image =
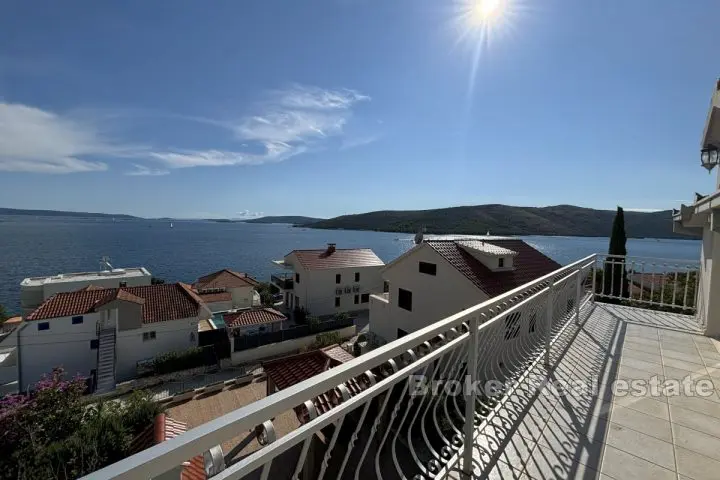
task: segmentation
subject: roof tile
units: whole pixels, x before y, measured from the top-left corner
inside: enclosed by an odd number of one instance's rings
[[[513,270],[494,272],[487,267],[464,249],[454,240],[426,240],[425,242],[430,246],[481,290],[491,297],[499,295],[559,269],[562,266],[523,241],[515,239],[495,239],[484,242],[518,253],[513,260]]]
[[[152,323],[194,317],[198,315],[202,301],[191,295],[179,284],[162,284],[145,286],[87,290],[59,293],[49,298],[27,317],[27,320],[40,320],[93,313],[100,306],[112,300],[117,299],[139,303],[143,300],[142,309],[143,323]]]
[[[369,248],[357,248],[353,249],[335,249],[333,252],[326,249],[306,250],[294,250],[289,254],[295,254],[302,266],[309,270],[361,267],[383,266],[384,262]]]
[[[223,319],[227,327],[235,327],[262,324],[286,320],[288,318],[280,312],[272,308],[258,308],[254,309],[242,310],[237,312],[229,313],[223,315]]]
[[[251,286],[254,287],[258,285],[258,281],[245,273],[237,272],[228,269],[225,269],[200,277],[194,285],[195,289],[199,291],[214,288],[234,288]]]

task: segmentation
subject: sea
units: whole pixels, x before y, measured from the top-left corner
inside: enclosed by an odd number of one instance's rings
[[[0,303],[10,312],[19,312],[19,283],[26,277],[99,270],[101,257],[108,256],[115,268],[144,266],[155,276],[169,282],[181,281],[191,283],[200,276],[225,268],[247,273],[261,281],[269,281],[270,274],[282,271],[271,262],[280,259],[294,249],[322,248],[329,242],[337,243],[337,248],[369,247],[384,261],[390,262],[413,246],[414,234],[343,230],[327,230],[300,228],[285,224],[225,223],[206,221],[158,220],[124,220],[108,218],[38,217],[32,216],[0,216]],[[567,264],[591,254],[607,252],[609,238],[596,237],[520,236],[527,242],[561,264]],[[628,255],[685,260],[698,260],[700,253],[700,242],[696,240],[654,239],[628,239]]]

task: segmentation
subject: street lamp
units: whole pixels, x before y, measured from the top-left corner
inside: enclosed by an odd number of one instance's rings
[[[706,147],[701,150],[701,165],[705,168],[710,172],[718,163],[720,158],[719,155],[718,148],[711,145]]]

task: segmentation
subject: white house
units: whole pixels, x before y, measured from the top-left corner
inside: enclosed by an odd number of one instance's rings
[[[27,316],[39,307],[41,303],[57,293],[66,292],[71,292],[90,285],[106,288],[130,287],[150,285],[152,277],[151,273],[143,267],[133,268],[113,268],[105,258],[102,263],[104,270],[92,272],[67,273],[48,276],[25,278],[20,285],[21,290],[20,296],[22,315]]]
[[[226,311],[233,309],[250,308],[260,304],[260,297],[256,290],[259,282],[245,273],[236,272],[228,269],[224,269],[199,278],[193,287],[212,312]]]
[[[370,293],[382,291],[383,283],[380,272],[385,263],[369,248],[337,249],[335,243],[329,243],[326,249],[304,250],[295,250],[286,255],[283,260],[274,262],[293,271],[291,281],[273,276],[272,281],[284,294],[284,306],[287,312],[298,308],[304,308],[310,315],[317,316],[333,315],[337,313],[368,310]]]
[[[31,388],[43,375],[60,366],[70,375],[78,374],[89,377],[97,377],[97,391],[112,390],[116,382],[131,379],[136,375],[137,363],[171,351],[182,351],[198,345],[197,321],[211,317],[210,311],[188,285],[179,283],[136,287],[105,289],[91,286],[75,292],[58,293],[46,301],[28,317],[18,329],[18,347],[21,361],[19,377],[21,389]]]
[[[720,258],[720,172],[719,170],[714,193],[705,196],[696,194],[694,202],[690,205],[681,205],[680,210],[673,211],[674,231],[678,233],[698,235],[702,236],[699,288],[698,295],[698,313],[706,327],[705,335],[720,336],[720,268],[713,268],[715,259]],[[701,165],[710,171],[720,163],[720,79],[715,84],[701,142]]]
[[[19,373],[19,366],[17,344],[17,338],[18,326],[22,323],[17,321],[21,317],[15,317],[3,323],[3,328],[0,332],[0,397],[7,394],[18,393],[19,389],[18,377]]]
[[[388,342],[524,284],[558,269],[560,265],[521,240],[488,236],[487,239],[447,240],[426,240],[388,264],[381,272],[385,284],[385,293],[372,295],[370,299],[370,332]]]

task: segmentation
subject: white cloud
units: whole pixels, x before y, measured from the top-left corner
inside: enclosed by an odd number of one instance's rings
[[[341,150],[345,150],[359,147],[364,146],[377,141],[381,138],[381,135],[370,135],[366,136],[347,138],[344,139],[340,148]]]
[[[87,157],[107,156],[122,154],[123,150],[104,141],[97,132],[89,125],[78,122],[68,117],[39,109],[18,104],[0,103],[0,170],[5,171],[49,173],[64,173],[107,170],[107,165],[103,162],[87,159]]]
[[[255,218],[263,216],[263,212],[255,212],[248,210],[244,210],[244,211],[235,212],[236,218]]]
[[[287,89],[271,91],[264,102],[259,103],[244,116],[235,122],[186,115],[158,114],[172,118],[202,123],[230,133],[238,143],[237,149],[190,149],[173,146],[158,148],[116,143],[110,142],[100,134],[99,127],[122,117],[133,116],[133,110],[121,110],[115,113],[86,111],[84,115],[63,115],[20,104],[0,103],[0,170],[45,173],[64,173],[107,170],[108,166],[102,159],[119,157],[159,162],[163,165],[162,169],[134,163],[135,170],[129,171],[126,175],[147,176],[166,175],[169,169],[205,166],[252,165],[282,161],[318,146],[329,137],[342,135],[344,127],[352,115],[354,105],[371,99],[353,90],[345,89],[330,89],[295,85]],[[153,116],[147,112],[141,111],[138,115]]]
[[[352,107],[359,102],[371,100],[369,97],[349,89],[330,90],[296,85],[288,89],[270,92],[267,100],[259,104],[247,115],[234,124],[223,122],[215,122],[233,131],[237,139],[242,142],[241,147],[246,148],[255,144],[263,150],[259,153],[229,150],[178,150],[162,152],[151,152],[150,157],[163,163],[170,168],[183,168],[200,166],[251,165],[282,161],[307,151],[319,142],[329,137],[342,135],[344,126],[352,115]]]
[[[133,176],[159,176],[166,175],[170,173],[168,170],[158,169],[153,169],[142,165],[136,164],[132,164],[136,169],[125,173],[126,175]]]

